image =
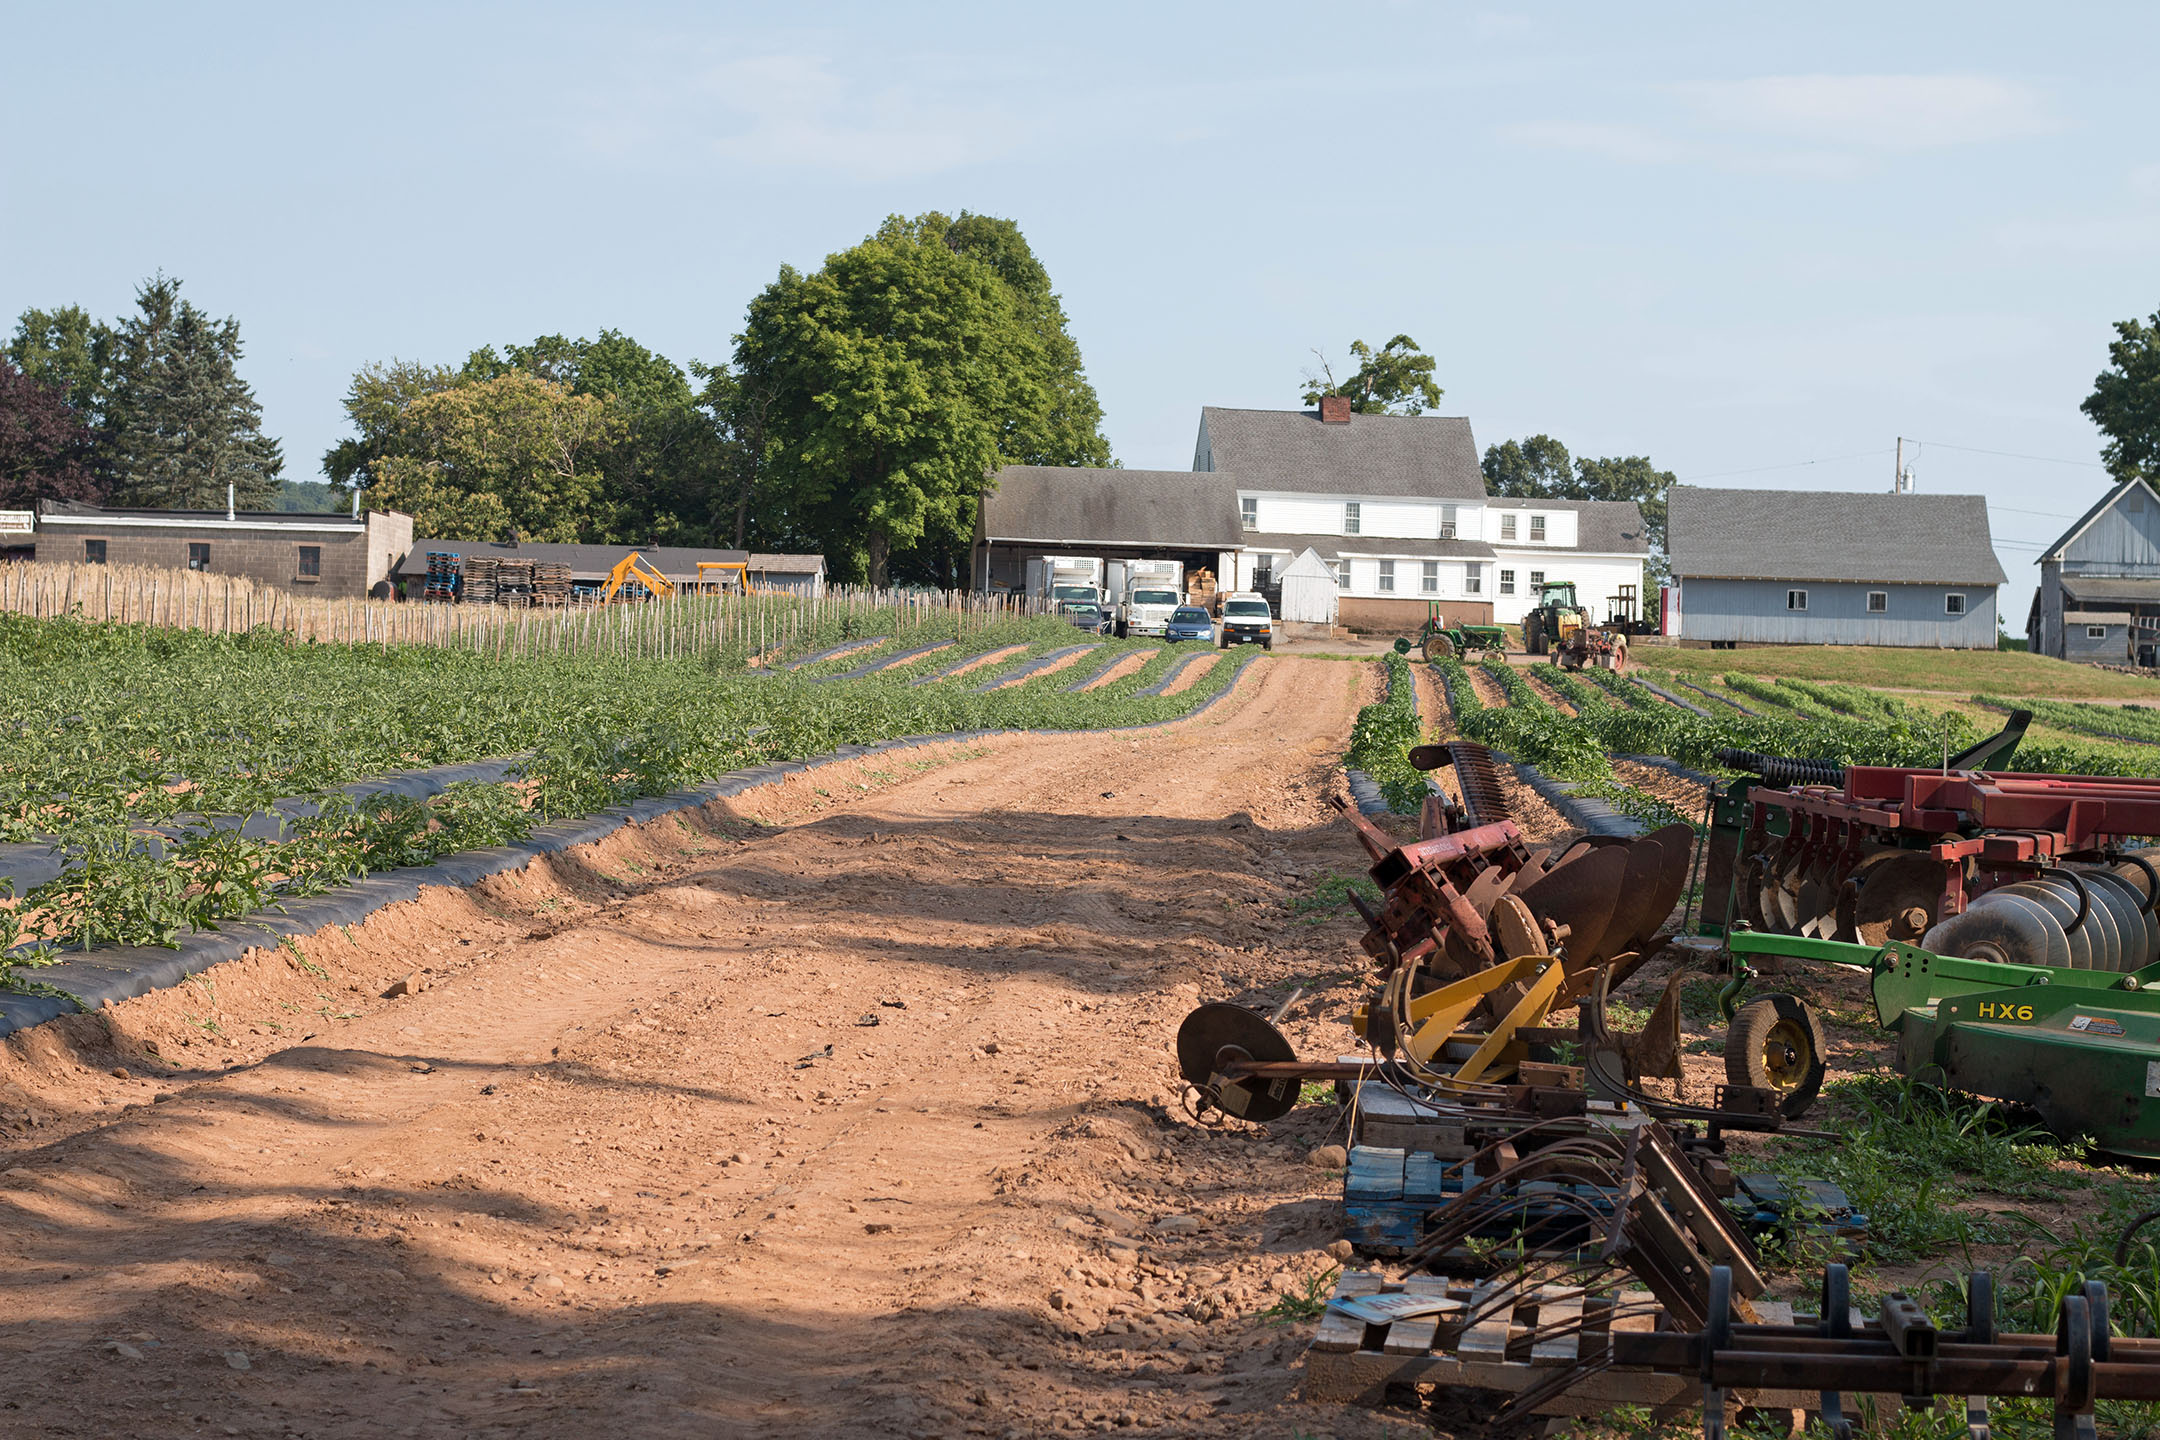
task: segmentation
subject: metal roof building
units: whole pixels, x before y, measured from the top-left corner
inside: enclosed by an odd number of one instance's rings
[[[2007,579],[1994,553],[1985,499],[1979,496],[1721,489],[1676,485],[1669,492],[1667,541],[1673,580],[1665,608],[1667,633],[1706,644],[1842,644],[1946,648],[1994,648],[1997,642],[1997,589]]]

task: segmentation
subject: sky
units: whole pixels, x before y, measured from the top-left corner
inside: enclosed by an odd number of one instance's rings
[[[2012,633],[2021,629],[2041,549],[2107,487],[2096,432],[2079,412],[2118,320],[2160,311],[2160,132],[2151,124],[2150,57],[2160,51],[2160,7],[1989,5],[1370,4],[810,5],[52,6],[0,0],[0,79],[19,137],[0,152],[0,316],[72,302],[115,317],[160,268],[208,311],[240,319],[250,380],[295,478],[318,478],[354,370],[390,358],[455,363],[479,345],[616,328],[680,362],[725,360],[749,299],[785,264],[811,269],[894,213],[972,210],[1016,219],[1060,289],[1121,462],[1146,469],[1189,467],[1201,405],[1292,407],[1315,355],[1407,333],[1437,358],[1443,413],[1469,415],[1481,446],[1542,431],[1584,455],[1645,455],[1689,483],[1814,489],[1890,489],[1898,436],[1921,491],[1987,495]]]

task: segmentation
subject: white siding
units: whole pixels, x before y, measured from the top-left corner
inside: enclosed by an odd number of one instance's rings
[[[1399,538],[1437,539],[1439,530],[1439,510],[1437,505],[1419,502],[1368,500],[1362,502],[1362,534],[1369,536]]]
[[[1240,503],[1252,502],[1257,514],[1253,531],[1272,534],[1343,535],[1344,505],[1355,502],[1361,508],[1358,534],[1369,537],[1432,540],[1440,537],[1444,509],[1441,503],[1389,498],[1294,495],[1240,491]],[[1448,502],[1455,507],[1458,538],[1479,539],[1484,524],[1480,507],[1473,503]]]
[[[1579,514],[1570,509],[1545,509],[1530,501],[1493,500],[1485,507],[1483,537],[1488,543],[1527,546],[1539,545],[1565,549],[1576,546]],[[1542,516],[1545,521],[1544,539],[1532,541],[1532,517]],[[1504,520],[1508,515],[1515,518],[1514,536],[1503,538]]]

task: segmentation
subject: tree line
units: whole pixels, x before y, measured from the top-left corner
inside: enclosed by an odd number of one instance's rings
[[[810,273],[788,266],[751,302],[725,361],[679,365],[618,331],[481,347],[457,365],[389,361],[361,368],[343,400],[352,431],[323,456],[324,484],[291,480],[238,366],[243,354],[237,320],[212,318],[161,273],[139,286],[134,312],[106,323],[77,306],[24,311],[0,357],[0,509],[60,498],[155,507],[222,508],[229,487],[244,508],[340,508],[357,493],[371,507],[409,512],[426,538],[542,540],[823,552],[835,579],[964,585],[979,501],[1000,465],[1112,466],[1101,409],[1049,276],[1012,220],[934,212],[887,222]],[[1675,478],[1643,456],[1582,458],[1542,433],[1488,447],[1481,464],[1494,496],[1633,501],[1643,510],[1654,572],[1663,569],[1666,492]],[[2108,437],[2105,458],[2116,475],[2160,476],[2160,313],[2123,323],[2085,409]],[[1325,356],[1304,378],[1303,402],[1346,395],[1357,412],[1417,415],[1441,403],[1434,359],[1400,333],[1379,347],[1352,342],[1353,371],[1339,380]]]

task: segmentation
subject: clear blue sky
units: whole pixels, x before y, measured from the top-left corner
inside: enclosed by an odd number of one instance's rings
[[[1894,436],[1916,437],[1919,486],[1990,496],[2012,630],[2021,627],[2038,548],[2104,489],[2095,433],[2078,412],[2117,319],[2160,309],[2160,141],[2150,107],[2160,8],[2123,5],[1468,6],[1109,5],[445,7],[43,5],[0,5],[0,76],[15,125],[0,166],[0,313],[76,301],[110,317],[161,266],[202,306],[241,319],[251,379],[300,479],[343,430],[339,401],[356,366],[393,357],[454,362],[479,344],[618,328],[679,361],[724,358],[747,300],[785,262],[810,268],[893,212],[972,209],[1017,219],[1056,279],[1126,465],[1188,466],[1200,405],[1292,405],[1312,349],[1407,332],[1438,356],[1446,412],[1470,415],[1481,444],[1544,430],[1583,454],[1638,454],[1707,484],[1887,489]],[[2049,465],[1974,449],[2085,462]]]

